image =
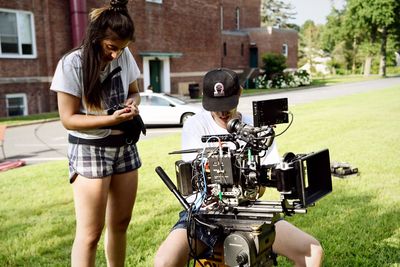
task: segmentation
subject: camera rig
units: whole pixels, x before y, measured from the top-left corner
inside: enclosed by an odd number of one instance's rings
[[[227,129],[230,134],[220,135],[203,136],[201,141],[208,144],[217,142],[216,146],[172,152],[169,154],[198,152],[197,157],[193,161],[187,162],[180,160],[175,163],[177,188],[161,167],[156,168],[157,173],[187,211],[193,218],[192,222],[200,227],[206,227],[209,235],[217,235],[223,246],[223,254],[219,259],[214,252],[214,258],[208,259],[208,265],[204,265],[200,262],[200,266],[214,266],[209,262],[231,266],[271,266],[276,262],[272,247],[275,236],[274,224],[279,220],[282,214],[289,216],[298,213],[306,213],[308,207],[324,196],[332,191],[329,151],[328,149],[306,154],[295,154],[291,152],[285,154],[280,162],[266,165],[262,164],[262,160],[267,155],[276,135],[273,125],[288,122],[288,112],[287,98],[267,100],[253,102],[253,112],[254,126],[248,125],[237,119],[229,121]],[[260,200],[267,188],[276,188],[280,195],[280,200]]]

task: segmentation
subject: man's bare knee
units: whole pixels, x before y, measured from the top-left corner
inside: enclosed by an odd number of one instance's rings
[[[166,257],[162,256],[164,255],[159,255],[157,254],[154,260],[154,267],[169,267],[170,265],[170,260]]]
[[[186,254],[179,253],[181,252],[179,251],[168,251],[163,248],[163,247],[159,247],[161,248],[158,250],[154,259],[154,267],[173,267],[184,266],[186,261],[187,261],[187,258]]]
[[[319,242],[316,244],[312,244],[311,247],[311,258],[315,259],[315,260],[320,262],[321,263],[322,263],[324,255],[324,251],[322,247]]]

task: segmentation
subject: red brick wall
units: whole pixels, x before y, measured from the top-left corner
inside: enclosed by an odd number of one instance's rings
[[[2,78],[11,77],[46,77],[52,75],[58,60],[62,54],[71,48],[69,12],[69,2],[52,0],[47,1],[39,0],[20,0],[16,1],[0,0],[0,7],[14,10],[29,11],[33,13],[34,19],[37,57],[33,59],[4,58],[0,58],[0,72]],[[0,83],[0,106],[5,107],[5,94],[26,92],[29,109],[29,114],[41,112],[47,112],[55,109],[55,103],[56,99],[54,94],[49,94],[49,83],[16,83],[8,84]],[[6,114],[5,108],[0,108],[0,117],[5,116]]]
[[[231,32],[226,32],[223,36],[223,41],[226,45],[226,54],[227,55],[223,56],[222,66],[233,69],[244,69],[249,67],[249,37],[245,34],[235,34]],[[221,50],[224,51],[223,45]]]
[[[37,58],[33,59],[14,59],[0,58],[0,69],[1,77],[47,76],[53,73],[57,62],[61,55],[71,48],[71,31],[69,17],[69,1],[59,1],[53,0],[49,1],[37,0],[22,0],[16,1],[0,0],[0,7],[17,10],[29,11],[33,13],[36,33],[36,40]]]
[[[251,28],[258,28],[260,24],[260,0],[164,0],[162,5],[153,3],[149,3],[144,0],[131,0],[128,7],[134,21],[136,29],[136,41],[130,47],[141,70],[143,67],[140,52],[160,52],[181,53],[182,57],[170,59],[170,71],[176,75],[171,78],[172,93],[176,93],[178,89],[178,83],[192,81],[201,83],[202,78],[199,74],[213,68],[222,66],[234,69],[246,69],[249,65],[249,48],[250,42],[257,42],[260,57],[264,51],[272,51],[281,52],[282,43],[287,43],[289,47],[289,53],[288,62],[290,67],[296,67],[297,57],[297,33],[290,31],[273,31],[272,35],[257,31],[246,32]],[[69,6],[69,0],[20,0],[16,1],[0,0],[0,7],[19,10],[31,11],[34,15],[36,34],[37,59],[12,59],[0,58],[0,68],[1,78],[10,77],[51,77],[61,56],[73,48],[72,43]],[[56,106],[56,98],[54,93],[49,92],[49,83],[12,83],[4,84],[4,80],[0,84],[0,106],[5,106],[5,94],[27,92],[30,113],[43,112],[54,110]],[[87,0],[87,11],[108,3],[108,0]],[[236,28],[236,8],[240,9],[240,32]],[[190,77],[178,77],[180,73],[190,72],[198,73]],[[221,5],[223,5],[224,29],[221,33]],[[223,56],[223,42],[227,47],[227,55]],[[5,115],[4,109],[0,109],[0,117]]]
[[[48,112],[57,109],[56,97],[55,93],[54,93],[49,90],[49,83],[23,83],[19,84],[13,83],[15,84],[0,85],[0,90],[4,90],[4,95],[9,94],[18,94],[22,92],[25,93],[27,98],[28,114],[34,114]],[[7,115],[5,108],[1,108],[0,113],[2,118]],[[3,107],[6,107],[5,99],[1,99],[0,105]]]
[[[223,30],[237,30],[236,23],[236,10],[238,7],[240,12],[239,19],[239,29],[247,28],[260,27],[260,12],[261,0],[222,0],[224,20],[224,25]]]
[[[136,0],[133,5],[132,14],[136,27],[136,41],[134,45],[140,52],[146,51],[175,52],[184,54],[181,58],[171,58],[171,72],[197,71],[206,70],[211,66],[215,66],[219,65],[220,59],[220,52],[219,50],[221,39],[220,35],[219,6],[215,4],[215,0],[208,0],[164,1],[162,5],[153,3],[147,3],[141,0]]]
[[[287,63],[289,68],[297,68],[298,37],[297,31],[286,29],[274,29],[270,32],[266,29],[255,29],[249,32],[250,42],[256,43],[259,53],[259,66],[261,66],[262,62],[261,58],[263,53],[267,52],[271,52],[281,54],[282,52],[282,46],[285,42],[288,46],[288,52]]]

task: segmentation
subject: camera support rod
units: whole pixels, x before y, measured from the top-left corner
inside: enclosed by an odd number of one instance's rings
[[[266,213],[281,213],[285,211],[285,209],[286,209],[293,213],[304,214],[308,211],[304,208],[295,208],[289,205],[288,203],[279,201],[257,201],[259,200],[252,202],[252,205],[246,206],[242,206],[234,207],[240,212],[245,212]]]
[[[186,200],[180,193],[177,189],[175,185],[168,176],[163,169],[159,166],[155,169],[156,172],[160,177],[168,188],[175,196],[184,208],[185,210],[189,212],[190,210],[190,206],[188,202]],[[220,230],[220,226],[218,225],[212,225],[205,222],[196,217],[193,218],[196,222],[201,224],[210,229],[211,231]]]
[[[160,177],[168,188],[175,196],[187,212],[188,211],[190,210],[190,206],[189,204],[184,197],[180,194],[175,185],[168,176],[163,169],[159,166],[155,169],[156,172]]]

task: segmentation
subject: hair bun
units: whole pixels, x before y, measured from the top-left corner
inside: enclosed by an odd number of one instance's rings
[[[113,11],[118,11],[123,10],[127,8],[127,2],[128,4],[129,0],[110,0],[110,9],[115,10]]]

